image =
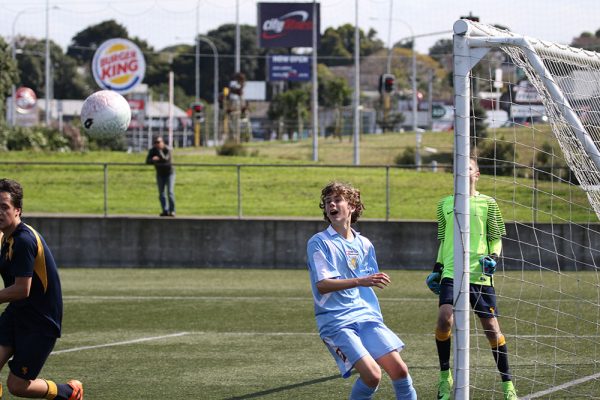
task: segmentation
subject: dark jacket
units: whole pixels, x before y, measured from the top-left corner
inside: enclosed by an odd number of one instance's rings
[[[155,147],[152,147],[148,152],[146,160],[146,164],[152,164],[155,166],[157,174],[162,176],[166,176],[172,174],[175,168],[172,165],[172,153],[169,148],[165,146],[162,150]],[[155,161],[151,159],[155,156],[159,156],[159,160]]]

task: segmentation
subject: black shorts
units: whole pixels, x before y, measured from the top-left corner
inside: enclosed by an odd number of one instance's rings
[[[470,304],[477,316],[481,318],[493,318],[499,315],[496,303],[496,294],[493,286],[489,286],[474,284],[470,284]],[[448,278],[444,278],[441,283],[439,298],[439,306],[446,304],[453,304],[453,279]]]
[[[13,356],[8,364],[11,372],[15,375],[23,379],[31,380],[36,379],[53,349],[57,339],[56,337],[48,336],[18,327],[14,319],[13,313],[4,311],[0,316],[0,345],[13,348]]]

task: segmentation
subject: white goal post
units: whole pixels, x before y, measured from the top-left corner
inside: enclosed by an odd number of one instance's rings
[[[489,378],[478,378],[472,383],[473,363],[481,364],[493,380],[494,366],[479,360],[479,336],[471,321],[472,315],[469,303],[469,160],[475,146],[491,149],[485,160],[490,170],[482,170],[482,178],[505,216],[508,234],[504,241],[510,250],[501,257],[496,278],[499,307],[509,304],[508,323],[500,317],[503,332],[509,331],[511,364],[520,398],[596,398],[600,391],[600,270],[596,263],[600,261],[600,229],[597,224],[600,217],[600,54],[518,35],[509,31],[467,20],[457,20],[454,25],[453,41],[455,106],[454,179],[455,196],[454,251],[454,399],[493,398],[493,385],[482,384]],[[496,69],[508,66],[516,72],[503,83],[506,96],[496,98],[495,106],[504,108],[508,116],[502,128],[497,123],[483,135],[471,131],[474,104],[481,100],[472,83],[492,86]],[[515,117],[517,107],[533,109],[537,107],[514,98],[519,78],[535,91],[544,120],[539,122],[533,113],[524,120]],[[489,62],[491,51],[502,55]],[[490,357],[481,344],[481,358]],[[500,156],[500,147],[511,149]],[[507,175],[497,173],[503,167]],[[569,348],[569,340],[578,343]]]

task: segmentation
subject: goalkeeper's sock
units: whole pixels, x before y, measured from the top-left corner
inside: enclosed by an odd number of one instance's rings
[[[368,386],[364,383],[360,377],[354,382],[350,396],[350,400],[368,400],[372,399],[373,394],[377,391],[378,387],[372,388]]]
[[[502,334],[497,341],[490,341],[491,346],[493,355],[498,369],[501,375],[502,382],[512,381],[512,376],[508,360],[508,351],[504,336]]]
[[[393,386],[395,391],[397,400],[417,400],[417,395],[415,390],[412,384],[412,379],[409,374],[406,378],[403,378],[392,381]]]
[[[445,332],[441,331],[436,328],[435,337],[436,335],[436,342],[439,360],[440,366],[441,371],[449,370],[450,366],[451,337],[451,331]]]

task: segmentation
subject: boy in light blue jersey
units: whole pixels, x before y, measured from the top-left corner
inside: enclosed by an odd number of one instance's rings
[[[354,367],[360,375],[353,386],[349,400],[371,399],[378,388],[382,376],[381,367],[385,370],[392,380],[397,399],[412,400],[418,399],[407,366],[399,354],[405,344],[384,323],[377,297],[372,287],[385,288],[390,282],[389,276],[379,270],[373,246],[369,240],[351,228],[351,224],[357,221],[365,207],[360,198],[360,191],[347,184],[333,181],[322,190],[320,206],[323,211],[324,219],[331,224],[327,229],[311,237],[307,245],[307,257],[314,300],[315,315],[320,336],[335,360],[343,377],[348,379]]]

